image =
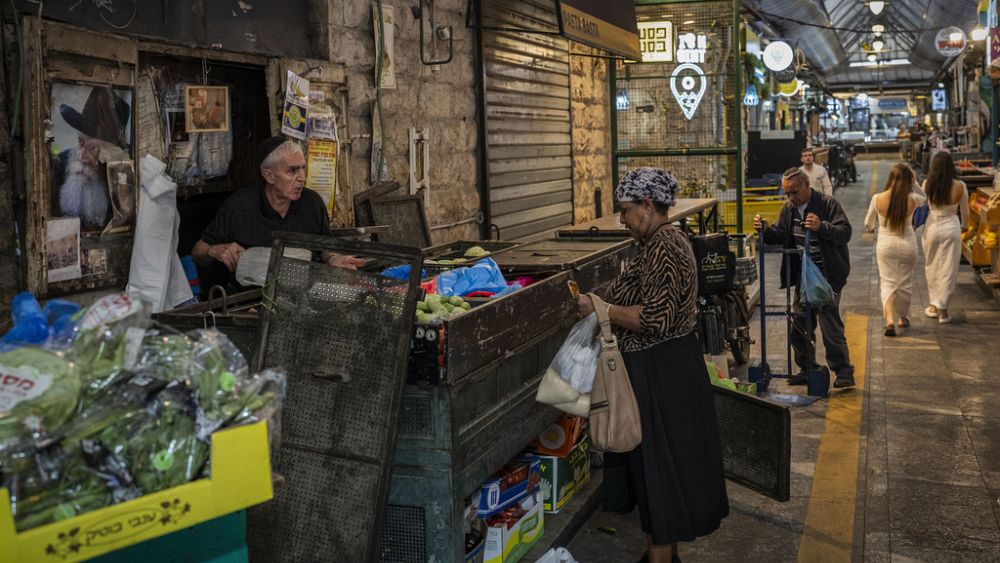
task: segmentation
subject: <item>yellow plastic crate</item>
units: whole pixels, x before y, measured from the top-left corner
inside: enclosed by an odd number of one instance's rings
[[[0,487],[0,563],[43,562],[73,562],[87,559],[177,531],[271,499],[272,486],[266,421],[214,432],[211,443],[211,477],[199,480],[20,533],[16,532],[8,490]]]
[[[774,224],[777,220],[778,215],[786,200],[785,196],[749,196],[742,199],[743,214],[743,233],[748,234],[754,232],[753,223],[753,217],[759,213],[769,224]],[[723,202],[722,210],[722,221],[728,225],[735,225],[737,218],[736,201]]]

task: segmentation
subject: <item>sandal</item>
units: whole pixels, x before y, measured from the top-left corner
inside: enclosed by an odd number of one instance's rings
[[[927,317],[932,318],[937,318],[939,315],[938,309],[933,305],[931,305],[926,308],[924,312]]]
[[[906,328],[910,326],[910,322],[908,317],[903,317],[898,321],[897,326],[900,328]]]
[[[884,335],[892,337],[896,336],[895,326],[893,325],[890,325],[886,326],[884,331]]]

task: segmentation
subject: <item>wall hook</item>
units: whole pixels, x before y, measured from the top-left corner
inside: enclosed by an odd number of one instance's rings
[[[445,64],[451,61],[453,57],[453,26],[440,26],[436,25],[435,7],[435,0],[419,0],[420,6],[419,10],[420,28],[420,57],[422,64],[430,66],[433,65]],[[425,48],[424,13],[425,3],[429,8],[429,14],[428,23],[432,32],[430,48],[430,58],[425,58]],[[448,54],[446,58],[442,59],[437,59],[437,44],[439,36],[448,38]]]

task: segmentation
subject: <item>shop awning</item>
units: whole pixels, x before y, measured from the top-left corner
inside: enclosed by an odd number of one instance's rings
[[[634,60],[641,60],[640,46],[634,4],[630,2],[608,2],[604,0],[558,0],[561,19],[561,31],[567,38]]]

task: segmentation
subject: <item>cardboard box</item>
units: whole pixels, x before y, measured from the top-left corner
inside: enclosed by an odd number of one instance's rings
[[[541,482],[544,510],[551,513],[558,513],[561,509],[590,479],[590,460],[589,455],[590,445],[588,436],[584,436],[567,455],[562,457],[550,456],[542,456],[541,463]]]
[[[541,477],[541,462],[540,457],[532,454],[521,454],[514,459],[512,463],[522,463],[527,466],[524,476],[512,483],[508,481],[511,476],[500,474],[483,484],[480,491],[477,515],[482,518],[495,514],[521,501],[532,491],[536,490]]]
[[[503,523],[487,527],[484,563],[514,563],[521,559],[543,535],[544,529],[544,514],[540,490],[536,490],[521,501],[520,506],[528,512],[510,527]]]
[[[586,419],[568,414],[564,414],[547,428],[530,444],[530,449],[540,455],[555,456],[566,456],[578,442],[584,431]]]

